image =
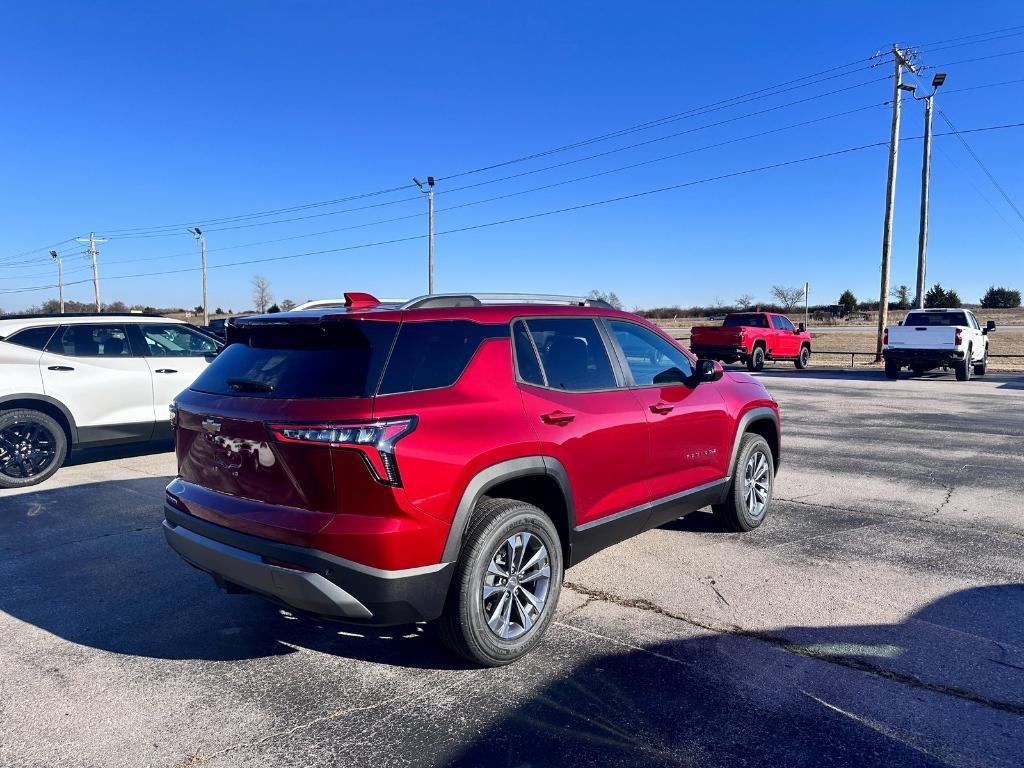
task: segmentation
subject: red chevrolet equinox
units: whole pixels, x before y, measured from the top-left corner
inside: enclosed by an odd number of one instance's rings
[[[257,593],[300,613],[372,626],[435,621],[440,638],[455,652],[481,665],[501,665],[518,659],[539,643],[555,612],[565,569],[609,546],[710,504],[720,523],[732,530],[755,529],[765,518],[781,456],[778,405],[760,382],[742,373],[725,373],[717,362],[696,359],[660,329],[638,317],[585,299],[498,295],[432,295],[400,304],[382,304],[368,294],[350,293],[345,307],[234,319],[227,328],[227,347],[172,407],[179,473],[167,488],[164,529],[169,545],[226,591]]]

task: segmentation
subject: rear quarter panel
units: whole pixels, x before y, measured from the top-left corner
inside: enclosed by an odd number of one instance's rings
[[[441,389],[379,396],[374,400],[374,418],[414,414],[419,418],[417,429],[396,444],[395,455],[409,501],[418,509],[444,522],[451,523],[464,490],[473,476],[487,467],[509,459],[539,454],[539,443],[529,426],[514,378],[509,339],[484,340],[455,386]]]
[[[44,394],[43,387],[39,366],[39,361],[42,355],[41,351],[28,348],[0,341],[0,396],[20,394]]]

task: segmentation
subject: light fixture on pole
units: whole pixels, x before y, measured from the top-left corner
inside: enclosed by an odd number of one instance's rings
[[[944,83],[947,73],[939,72],[934,75],[932,82],[932,92],[924,97],[914,96],[915,100],[921,100],[925,101],[922,178],[918,254],[916,294],[916,308],[924,308],[925,287],[926,279],[926,258],[928,231],[932,124],[933,99],[938,89]]]
[[[59,307],[59,313],[64,315],[65,309],[63,287],[63,278],[62,261],[58,255],[56,250],[50,250],[50,254],[56,263],[58,270]]]
[[[204,328],[209,326],[209,315],[207,291],[207,274],[206,259],[205,236],[199,226],[187,229],[188,232],[196,237],[200,243],[201,253],[202,285],[203,324]]]
[[[428,294],[434,294],[434,191],[435,179],[432,175],[427,177],[426,187],[414,176],[413,181],[426,196],[428,203]]]

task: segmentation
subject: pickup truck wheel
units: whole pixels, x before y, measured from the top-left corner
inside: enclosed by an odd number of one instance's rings
[[[0,412],[0,489],[20,488],[38,484],[53,475],[63,463],[67,454],[67,439],[62,427],[51,417],[41,412],[28,409],[14,409]]]
[[[539,643],[555,612],[563,576],[562,548],[558,533],[550,518],[534,506],[517,500],[484,498],[476,508],[457,564],[443,614],[436,624],[440,640],[454,653],[481,666],[494,667],[508,664],[522,657]]]
[[[885,362],[885,374],[888,379],[893,380],[898,379],[900,371],[900,366],[897,362],[886,359]]]
[[[753,372],[763,370],[765,361],[765,351],[763,346],[755,346],[751,354],[747,357],[746,364],[749,371]]]
[[[984,356],[981,362],[973,366],[974,374],[978,376],[984,376],[987,370],[987,366],[988,348],[986,347]]]
[[[805,344],[801,346],[800,352],[795,361],[795,367],[799,370],[803,370],[808,367],[810,355],[810,347]]]
[[[760,526],[767,514],[772,497],[774,478],[774,463],[771,449],[764,437],[754,433],[746,433],[742,439],[733,474],[732,480],[725,502],[711,506],[715,517],[722,527],[734,531],[750,531]]]
[[[970,380],[972,369],[971,361],[972,349],[969,347],[965,354],[964,360],[955,362],[954,367],[955,377],[957,381],[966,381]]]

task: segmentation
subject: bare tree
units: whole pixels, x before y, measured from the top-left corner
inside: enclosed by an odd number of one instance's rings
[[[753,305],[753,297],[748,294],[742,294],[735,300],[738,308],[745,310],[749,310]]]
[[[260,313],[264,313],[273,301],[273,296],[270,290],[270,285],[269,280],[260,275],[254,275],[251,279],[253,301],[256,309]]]
[[[594,289],[589,292],[589,298],[606,302],[615,309],[621,310],[624,307],[621,301],[614,292],[604,292]]]
[[[804,291],[803,287],[791,288],[777,285],[772,287],[771,292],[772,297],[788,312],[797,307],[804,295]]]

